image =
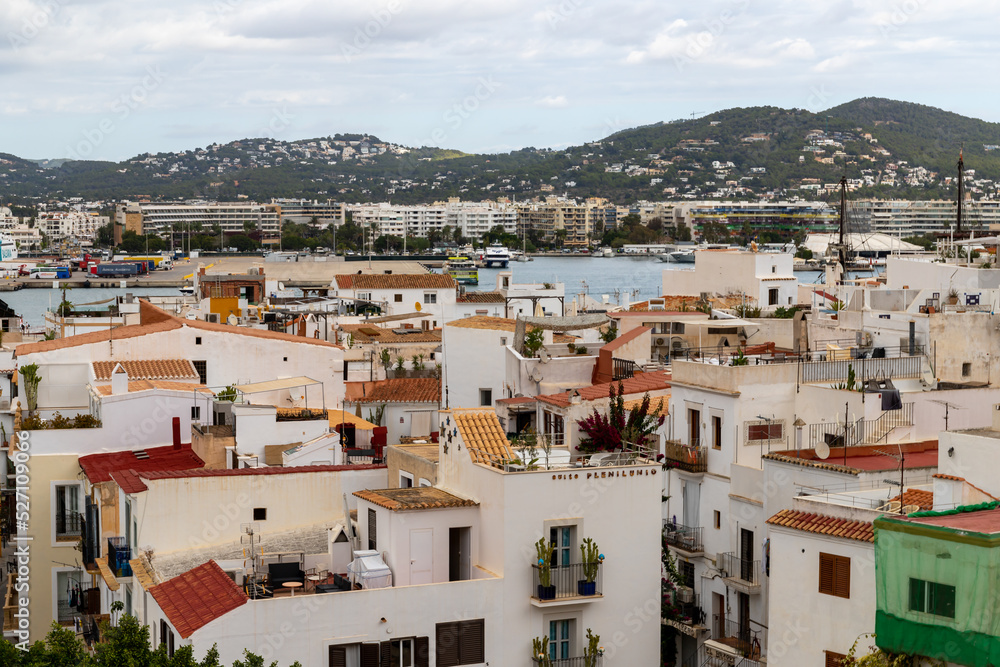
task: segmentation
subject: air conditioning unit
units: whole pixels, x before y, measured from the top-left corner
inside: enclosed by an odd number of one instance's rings
[[[657,337],[659,338],[656,338],[655,343],[657,346],[663,346],[665,343],[665,338],[661,337]]]
[[[726,554],[721,552],[716,554],[715,563],[717,568],[723,577],[727,577],[728,573],[725,569],[723,564],[725,559],[723,558]]]
[[[220,323],[220,318],[219,314],[215,313],[208,313],[205,317],[205,321],[211,323]]]
[[[685,586],[680,586],[677,590],[677,600],[684,603],[688,603],[693,602],[694,598],[694,592],[692,588]]]

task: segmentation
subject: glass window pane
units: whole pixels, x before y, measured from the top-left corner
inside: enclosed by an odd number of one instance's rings
[[[555,642],[557,638],[557,625],[555,621],[550,621],[549,636],[550,642]]]
[[[924,611],[924,583],[922,580],[911,578],[909,581],[909,609],[915,611]]]
[[[561,639],[565,640],[569,640],[569,621],[563,621],[561,631]]]
[[[562,530],[562,547],[570,547],[570,528],[565,526]]]
[[[412,660],[412,640],[404,640],[402,643],[402,659],[401,663],[402,667],[412,667],[413,663]]]

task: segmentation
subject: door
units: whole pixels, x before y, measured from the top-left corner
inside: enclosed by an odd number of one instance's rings
[[[754,548],[754,531],[746,529],[741,529],[740,548],[740,557],[741,561],[740,570],[740,579],[748,582],[752,582],[756,581],[753,562]]]
[[[712,637],[719,638],[725,637],[725,620],[726,616],[725,609],[725,600],[724,596],[718,593],[712,593],[713,615],[713,632]]]
[[[410,575],[409,585],[415,585],[432,583],[433,545],[433,529],[410,530]]]
[[[467,527],[449,528],[449,581],[465,581],[471,579],[471,528]]]
[[[689,445],[695,447],[700,446],[700,428],[701,424],[700,419],[700,410],[690,409],[688,411],[689,435]]]
[[[751,643],[750,630],[750,598],[748,594],[744,593],[738,593],[738,638],[741,646],[744,652],[749,652]]]
[[[571,630],[571,620],[549,621],[549,656],[551,660],[569,660],[570,656]]]

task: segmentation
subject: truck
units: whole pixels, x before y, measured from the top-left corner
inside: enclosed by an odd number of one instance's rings
[[[137,263],[133,262],[105,262],[103,263],[91,266],[90,273],[98,277],[131,277],[137,275],[139,271]]]

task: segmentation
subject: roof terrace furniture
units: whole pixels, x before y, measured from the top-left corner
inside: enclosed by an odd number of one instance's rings
[[[272,563],[268,564],[268,583],[272,588],[282,586],[286,583],[291,582],[296,582],[304,585],[305,575],[298,562],[289,562],[287,563]]]

